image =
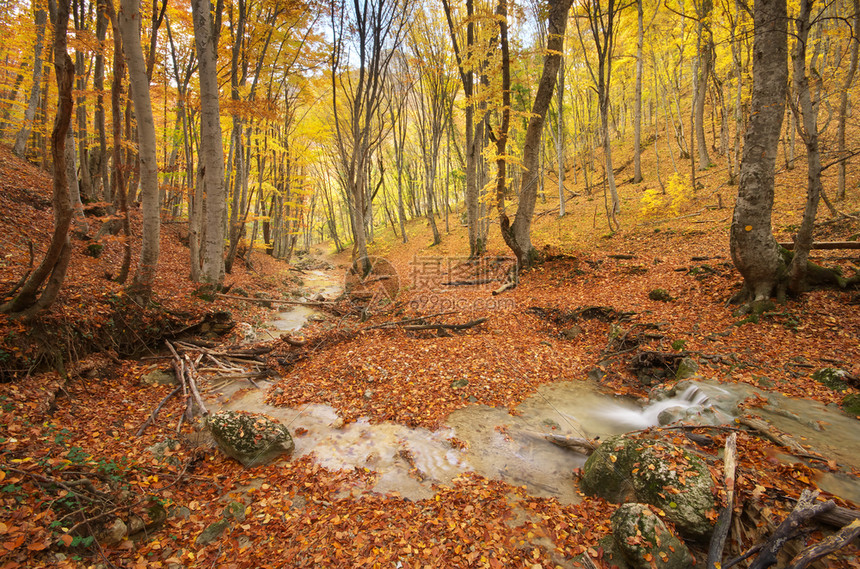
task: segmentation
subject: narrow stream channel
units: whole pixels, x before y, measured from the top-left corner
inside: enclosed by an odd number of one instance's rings
[[[583,465],[587,457],[546,441],[544,434],[605,439],[606,437],[681,419],[698,424],[731,424],[738,413],[738,404],[756,393],[768,401],[763,407],[755,409],[756,414],[825,455],[851,467],[860,467],[860,422],[818,402],[791,398],[743,384],[722,384],[708,380],[680,382],[674,392],[643,405],[602,393],[599,386],[588,381],[557,383],[543,386],[518,406],[514,416],[505,409],[473,404],[451,413],[442,429],[431,431],[388,422],[372,424],[365,418],[345,425],[335,409],[325,404],[309,404],[300,408],[275,407],[265,403],[265,392],[277,383],[261,382],[259,391],[240,380],[208,395],[214,408],[263,413],[282,422],[295,434],[295,456],[313,455],[318,464],[330,469],[367,469],[378,473],[374,493],[395,493],[414,500],[433,497],[433,484],[446,484],[462,472],[473,471],[485,477],[525,487],[532,496],[558,498],[563,504],[580,501],[572,472]],[[860,485],[854,476],[821,472],[816,482],[823,489],[860,504]],[[279,314],[272,338],[285,331],[297,331],[317,313],[311,306],[295,306]],[[303,282],[310,298],[318,294],[331,298],[340,293],[340,284],[326,271],[310,271]],[[797,458],[784,455],[776,457],[787,462],[798,462]],[[465,449],[451,442],[452,437],[467,444]]]

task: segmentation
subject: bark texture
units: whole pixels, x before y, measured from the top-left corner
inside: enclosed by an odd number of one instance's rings
[[[785,266],[772,233],[771,218],[774,196],[774,170],[778,143],[784,115],[787,78],[787,25],[786,0],[758,0],[754,8],[753,81],[751,103],[752,111],[745,136],[738,191],[730,233],[730,244],[732,259],[743,278],[746,291],[753,301],[767,299],[776,289],[785,272]]]

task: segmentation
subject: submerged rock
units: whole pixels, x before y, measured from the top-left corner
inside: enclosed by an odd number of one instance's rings
[[[620,506],[611,516],[614,542],[630,565],[636,569],[687,569],[693,566],[693,559],[684,543],[670,531],[655,513],[651,511],[647,505],[639,503],[633,503]]]
[[[713,525],[707,514],[715,512],[716,505],[713,496],[714,487],[706,464],[699,458],[671,444],[651,439],[632,439],[621,435],[609,439],[599,446],[584,465],[580,486],[585,493],[602,497],[610,502],[619,503],[636,501],[650,504],[662,509],[683,536],[695,539],[703,539],[710,535]]]
[[[209,418],[209,428],[214,440],[224,453],[248,467],[266,464],[283,455],[291,453],[295,446],[292,437],[286,427],[264,416],[230,411],[222,411]]]

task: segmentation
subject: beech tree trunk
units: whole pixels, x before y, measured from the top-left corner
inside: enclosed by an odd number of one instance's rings
[[[744,279],[745,292],[750,300],[757,301],[767,299],[775,291],[784,274],[785,266],[772,233],[771,219],[774,196],[774,176],[775,162],[784,113],[787,78],[787,15],[786,0],[758,0],[754,7],[753,81],[751,100],[752,112],[745,136],[738,191],[730,233],[730,244],[732,260]]]
[[[795,238],[794,255],[788,269],[788,287],[794,293],[802,292],[806,285],[807,264],[809,252],[812,246],[815,219],[822,192],[820,151],[816,109],[817,105],[813,104],[806,67],[807,46],[811,25],[811,13],[814,0],[801,0],[799,13],[795,21],[795,46],[792,56],[793,69],[792,78],[792,106],[798,108],[795,112],[799,119],[797,124],[798,132],[806,147],[807,153],[807,198],[802,221]]]
[[[466,148],[465,167],[465,199],[467,215],[468,235],[471,257],[479,256],[486,246],[481,237],[478,174],[478,163],[482,158],[481,151],[483,147],[483,131],[480,127],[483,123],[483,118],[475,124],[475,105],[471,102],[474,94],[474,73],[471,65],[465,64],[464,59],[471,54],[475,44],[474,0],[466,0],[467,15],[466,24],[466,54],[461,51],[451,10],[448,0],[442,0],[452,42],[459,69],[465,97],[467,104],[465,110],[465,144]]]
[[[837,196],[840,200],[845,198],[846,184],[846,168],[847,164],[846,147],[846,126],[849,102],[849,95],[858,66],[858,61],[860,54],[860,0],[852,0],[854,14],[852,30],[852,34],[848,41],[851,45],[850,52],[850,63],[842,87],[839,109],[839,120],[837,130],[838,153],[841,160],[838,166]]]
[[[39,100],[40,85],[42,74],[42,53],[45,29],[47,21],[47,13],[43,8],[35,11],[36,37],[34,44],[33,83],[31,87],[27,106],[24,116],[24,121],[16,136],[12,151],[17,156],[21,158],[25,157],[26,148]]]
[[[53,46],[55,71],[58,88],[58,105],[51,137],[54,168],[52,204],[54,219],[54,230],[50,244],[43,260],[22,286],[15,298],[0,307],[2,313],[23,313],[30,315],[51,305],[57,296],[65,276],[71,254],[69,231],[72,219],[72,210],[66,176],[65,161],[65,141],[72,117],[73,106],[72,89],[75,73],[74,65],[67,51],[67,33],[70,5],[70,0],[59,0],[57,8]],[[40,296],[37,291],[48,281]]]
[[[122,0],[119,22],[129,74],[130,87],[137,124],[138,152],[140,168],[140,192],[143,216],[142,241],[140,263],[134,276],[133,285],[147,298],[150,294],[157,269],[160,251],[160,214],[161,204],[158,180],[156,149],[156,137],[149,88],[149,79],[143,54],[140,32],[141,15],[139,0]]]
[[[501,213],[500,218],[501,233],[506,243],[516,255],[519,269],[529,267],[537,259],[537,252],[531,243],[530,230],[537,196],[538,178],[541,174],[538,166],[540,143],[547,110],[552,98],[561,57],[568,15],[573,0],[549,0],[548,34],[547,45],[542,73],[532,107],[526,132],[523,153],[523,173],[519,195],[519,202],[515,218],[512,224],[506,214]]]
[[[641,132],[642,110],[643,55],[644,26],[643,23],[643,0],[637,0],[637,54],[634,103],[634,170],[633,183],[642,183],[641,162]]]
[[[226,204],[226,195],[224,179],[224,156],[218,96],[219,90],[217,75],[217,56],[216,52],[217,32],[213,27],[210,0],[191,0],[194,25],[194,32],[199,64],[200,98],[200,157],[197,173],[196,206],[202,208],[201,229],[206,233],[202,236],[192,233],[191,238],[198,239],[197,250],[201,252],[202,259],[196,259],[192,248],[192,275],[197,281],[220,286],[224,278],[224,220]],[[199,263],[199,270],[195,275],[194,263]]]

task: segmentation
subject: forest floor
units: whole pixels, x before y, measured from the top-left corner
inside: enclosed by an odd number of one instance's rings
[[[106,242],[98,258],[86,255],[91,242],[74,240],[75,257],[58,303],[34,326],[0,316],[0,567],[577,567],[580,553],[601,564],[600,538],[610,533],[611,504],[582,495],[571,503],[534,495],[524,486],[465,472],[424,500],[371,492],[377,474],[371,469],[328,470],[308,455],[248,469],[201,441],[191,424],[176,428],[185,406],[175,397],[166,403],[154,423],[139,437],[138,428],[173,387],[140,381],[153,368],[170,369],[160,340],[220,309],[260,331],[275,312],[236,298],[202,299],[187,278],[187,254],[180,224],[165,224],[155,307],[129,307],[120,287],[108,279],[121,259],[121,240]],[[858,391],[856,382],[836,391],[810,378],[815,369],[834,366],[860,378],[860,296],[856,290],[814,290],[790,300],[754,322],[743,322],[726,302],[741,284],[727,251],[733,187],[706,183],[672,219],[641,218],[636,213],[644,186],[623,185],[622,230],[610,234],[603,218],[603,197],[580,193],[568,201],[569,215],[557,218],[557,200],[539,204],[534,237],[549,259],[523,275],[517,288],[492,296],[511,260],[492,226],[488,253],[479,264],[465,264],[466,236],[453,214],[441,245],[431,248],[425,220],[410,223],[408,244],[400,244],[388,228],[378,228],[373,253],[391,263],[400,280],[394,300],[372,304],[365,313],[331,314],[302,328],[303,347],[282,339],[250,344],[267,348],[267,365],[276,372],[267,402],[281,406],[331,405],[347,425],[363,417],[371,423],[391,422],[412,428],[439,429],[454,410],[480,404],[512,411],[544,384],[597,378],[608,395],[642,397],[650,392],[628,365],[635,349],[687,354],[698,361],[701,376],[724,382],[740,382],[837,406]],[[828,470],[858,477],[857,465],[777,461],[781,448],[754,433],[739,430],[738,512],[754,507],[761,528],[747,518],[727,548],[736,554],[759,541],[791,511],[791,502]],[[0,150],[0,232],[5,256],[0,261],[0,287],[11,288],[29,262],[28,241],[33,240],[37,260],[50,232],[50,178]],[[255,252],[250,268],[240,264],[226,284],[278,298],[292,299],[306,273]],[[779,240],[788,240],[800,217],[802,167],[779,186],[774,225]],[[700,448],[677,431],[663,430],[657,435],[706,455],[718,488],[723,488],[720,450],[727,431],[705,430],[713,445]],[[381,324],[442,313],[432,321],[451,324],[487,319],[467,329],[444,334]],[[857,251],[814,251],[813,259],[853,274],[860,266]],[[818,240],[858,240],[860,222],[850,219],[820,226]],[[821,567],[860,567],[857,546],[850,545],[825,560]],[[119,519],[138,530],[131,538],[109,539],[104,527]],[[574,311],[593,306],[612,307],[612,318],[575,320]],[[325,251],[333,280],[347,271],[346,255]],[[238,327],[217,341],[226,346],[244,341]],[[838,207],[850,213],[860,209],[857,191]],[[639,342],[632,351],[615,342],[620,333]],[[859,505],[824,492],[845,509]],[[214,527],[223,530],[210,540],[201,536]],[[695,547],[699,566],[705,565],[701,547]],[[479,285],[443,284],[479,280]]]

